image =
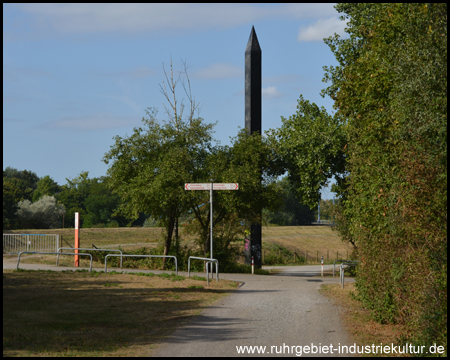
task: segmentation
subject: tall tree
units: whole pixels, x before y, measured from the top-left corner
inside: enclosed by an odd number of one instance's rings
[[[347,140],[341,119],[337,116],[330,116],[323,107],[319,109],[317,105],[306,100],[300,95],[296,113],[287,119],[282,117],[282,125],[280,129],[270,131],[270,139],[280,155],[283,159],[288,170],[288,178],[293,187],[293,191],[301,203],[307,205],[312,209],[317,208],[320,195],[320,189],[326,185],[331,177],[335,177],[338,188],[342,187],[346,175],[345,156],[344,152]]]
[[[130,218],[137,218],[140,212],[144,212],[161,219],[166,228],[166,235],[164,255],[167,255],[170,249],[175,221],[182,212],[186,211],[187,195],[184,186],[184,182],[195,182],[200,177],[205,177],[203,165],[206,156],[211,145],[211,133],[213,125],[203,123],[201,119],[190,119],[189,123],[183,122],[159,124],[156,118],[156,110],[148,109],[147,114],[150,118],[143,118],[144,128],[135,128],[131,136],[123,138],[119,136],[115,136],[115,143],[105,155],[103,160],[107,164],[111,164],[107,172],[110,177],[109,185],[123,200],[119,207],[120,212]]]

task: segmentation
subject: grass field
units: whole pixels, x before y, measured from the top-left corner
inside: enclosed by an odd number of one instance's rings
[[[237,283],[224,280],[210,282],[210,287],[206,287],[206,279],[199,277],[188,278],[168,274],[150,275],[127,274],[79,271],[75,272],[31,271],[23,271],[3,270],[3,356],[149,356],[152,349],[175,329],[215,301],[229,294],[237,287]]]
[[[342,242],[337,233],[328,226],[297,226],[283,227],[271,226],[262,228],[262,241],[264,257],[270,252],[283,255],[284,262],[293,259],[293,253],[308,258],[308,263],[316,263],[323,255],[326,262],[331,262],[338,257],[343,258],[351,255],[353,249],[350,244]],[[93,244],[98,248],[116,248],[120,246],[127,251],[135,250],[141,247],[151,248],[157,246],[159,241],[162,237],[163,228],[144,228],[89,228],[80,230],[80,239],[81,247],[91,248]],[[53,229],[51,230],[19,230],[7,231],[3,233],[28,234],[44,233],[62,235],[62,246],[74,245],[74,229]],[[192,246],[194,239],[185,236],[181,226],[180,231],[181,242]],[[244,250],[244,239],[238,245]]]

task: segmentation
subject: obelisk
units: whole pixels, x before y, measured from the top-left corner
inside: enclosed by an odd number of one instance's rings
[[[249,134],[257,133],[261,134],[262,126],[261,115],[262,81],[261,83],[262,71],[261,61],[262,57],[262,52],[256,34],[253,25],[245,53],[245,126]],[[250,243],[251,255],[254,259],[254,263],[257,268],[261,268],[262,262],[262,240],[261,226],[260,222],[254,222],[251,226]],[[262,209],[255,209],[255,214],[260,221],[262,213]]]

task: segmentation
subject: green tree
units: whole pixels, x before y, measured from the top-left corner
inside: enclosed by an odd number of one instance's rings
[[[108,170],[110,188],[121,197],[122,201],[118,212],[130,218],[138,218],[140,212],[145,212],[159,219],[166,228],[164,255],[169,254],[175,221],[180,214],[186,211],[188,195],[184,188],[184,182],[192,182],[205,177],[203,163],[211,145],[211,133],[213,125],[203,124],[201,119],[190,119],[189,123],[180,121],[176,123],[168,122],[160,126],[156,119],[156,110],[148,109],[147,114],[149,118],[143,118],[144,128],[135,128],[131,136],[123,138],[119,136],[115,136],[115,143],[104,157],[104,163],[111,164]]]
[[[89,172],[83,170],[75,179],[66,178],[67,184],[61,186],[61,191],[56,196],[57,200],[64,205],[66,210],[65,219],[66,226],[70,227],[74,227],[75,212],[80,212],[80,219],[82,224],[84,219],[84,218],[87,213],[86,208],[86,200],[89,196],[92,183],[92,179],[88,179]]]
[[[33,191],[37,188],[37,184],[40,178],[34,172],[26,170],[20,171],[16,169],[11,167],[7,167],[3,173],[4,181],[6,181],[14,183],[14,194],[16,202],[23,200],[32,200]]]
[[[43,195],[50,195],[48,196],[54,195],[60,191],[60,186],[48,175],[46,175],[46,176],[42,178],[37,182],[37,186],[33,193],[32,199],[33,203],[40,199]]]
[[[341,119],[337,116],[330,116],[323,107],[319,109],[317,105],[306,100],[301,95],[298,101],[297,112],[287,119],[282,117],[282,125],[280,129],[270,131],[270,139],[280,155],[283,159],[288,170],[288,177],[296,196],[302,204],[308,205],[312,209],[317,208],[321,188],[326,186],[330,178],[334,175],[338,188],[342,186],[346,175],[345,158],[344,151],[347,143],[347,139]]]
[[[90,187],[90,192],[85,201],[86,214],[83,225],[85,227],[91,226],[99,224],[104,224],[109,225],[111,221],[116,222],[119,226],[123,226],[127,225],[128,221],[126,218],[112,215],[120,203],[120,197],[109,189],[107,183],[107,178],[104,177],[100,179],[94,178]]]

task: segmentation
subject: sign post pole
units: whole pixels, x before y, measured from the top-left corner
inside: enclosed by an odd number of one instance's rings
[[[210,189],[210,258],[213,259],[213,183],[211,180]],[[211,263],[211,273],[213,273],[213,269],[212,262]]]

